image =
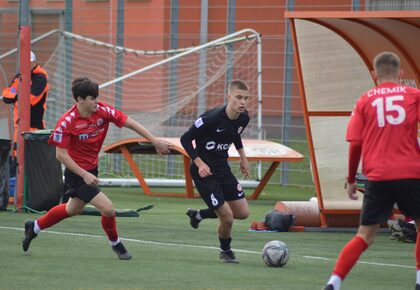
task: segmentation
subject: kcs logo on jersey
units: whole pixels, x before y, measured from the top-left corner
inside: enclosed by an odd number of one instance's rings
[[[211,150],[216,149],[218,151],[225,151],[229,149],[230,145],[231,144],[219,144],[214,141],[210,141],[206,143],[205,148],[210,151]]]

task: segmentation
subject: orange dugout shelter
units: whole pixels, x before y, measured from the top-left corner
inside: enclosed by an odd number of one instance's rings
[[[344,189],[345,178],[347,174],[348,146],[345,137],[348,120],[352,110],[359,96],[376,84],[370,73],[373,69],[373,58],[382,51],[394,52],[401,58],[401,66],[405,73],[401,83],[418,88],[420,80],[420,11],[318,12],[303,11],[301,12],[286,12],[284,16],[290,20],[295,53],[295,59],[309,147],[313,178],[317,194],[322,226],[336,225],[340,215],[346,221],[338,225],[346,226],[346,222],[350,226],[357,225],[361,207],[361,198],[357,201],[349,200]]]

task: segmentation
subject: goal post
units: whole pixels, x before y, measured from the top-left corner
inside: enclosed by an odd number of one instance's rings
[[[201,113],[215,106],[223,104],[226,86],[229,81],[236,78],[242,78],[250,85],[251,93],[254,97],[250,110],[252,117],[251,123],[248,127],[252,128],[246,137],[262,139],[263,135],[262,124],[262,90],[261,37],[255,30],[245,29],[219,38],[199,46],[165,51],[143,51],[144,55],[153,56],[166,55],[167,57],[100,85],[101,90],[111,87],[138,76],[146,75],[151,71],[169,67],[168,72],[169,76],[167,81],[168,91],[168,107],[178,107],[174,91],[184,90],[179,83],[180,79],[190,79],[194,75],[196,88],[192,90],[188,102],[193,103],[195,107],[191,116],[179,120],[182,113],[178,114],[176,118],[167,118],[168,129],[158,135],[166,137],[179,137],[193,122]],[[169,184],[174,184],[173,177],[183,177],[181,160],[174,161],[175,156],[167,156],[166,169],[167,175],[171,175]],[[261,176],[261,163],[255,162],[255,175],[259,180]],[[187,62],[191,62],[186,67],[192,72],[187,78],[183,74],[183,68]],[[172,134],[174,126],[183,128],[174,134]],[[180,111],[187,112],[188,103]],[[220,50],[224,51],[222,60],[220,60]],[[217,92],[213,91],[216,83],[218,87]],[[144,163],[144,157],[137,162]],[[183,180],[178,180],[177,184],[182,184]],[[216,101],[208,102],[214,97]],[[215,62],[215,54],[219,63]],[[157,157],[147,157],[153,160]],[[156,177],[148,175],[146,166],[146,174],[150,177]],[[247,60],[243,62],[242,57]],[[173,167],[177,168],[176,173]],[[162,179],[162,184],[166,183]],[[237,64],[240,68],[236,69]]]
[[[47,128],[53,128],[59,118],[73,103],[70,83],[75,77],[86,76],[100,84],[100,93],[99,100],[109,104],[123,111],[140,123],[158,137],[180,137],[193,123],[200,114],[209,109],[225,104],[226,88],[229,81],[236,79],[241,79],[248,83],[251,96],[248,108],[250,116],[250,122],[243,134],[244,139],[263,139],[264,135],[262,123],[261,39],[259,33],[251,29],[244,29],[198,46],[169,50],[142,50],[126,48],[61,30],[53,30],[31,41],[40,63],[48,73],[50,88],[45,117]],[[135,160],[147,178],[176,180],[184,178],[182,161],[176,156],[159,157],[152,155],[135,156]],[[134,177],[128,166],[119,156],[101,153],[99,166],[102,178],[127,178]],[[135,132],[110,126],[104,145],[108,145],[125,138],[137,137]],[[0,61],[15,58],[15,52],[9,52],[0,56]],[[253,161],[254,175],[258,177],[258,163]],[[234,172],[240,173],[239,166],[233,165]]]
[[[144,67],[120,77],[102,84],[99,87],[100,89],[108,87],[124,80],[152,69],[166,64],[175,61],[178,59],[202,50],[218,46],[225,46],[229,44],[245,40],[256,39],[257,51],[257,85],[258,109],[257,116],[258,120],[257,124],[258,138],[262,140],[262,88],[261,90],[262,80],[261,37],[255,30],[249,29],[245,29],[240,31],[230,34],[207,43],[199,46],[188,48],[164,51],[154,51],[152,52],[144,51],[145,55],[151,54],[155,55],[160,54],[174,54],[174,55],[145,67]],[[246,34],[247,32],[250,36],[239,36]],[[228,65],[229,69],[232,69],[231,65]]]

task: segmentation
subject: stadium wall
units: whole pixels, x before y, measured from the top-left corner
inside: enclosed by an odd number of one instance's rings
[[[297,167],[282,169],[295,173],[297,177],[287,183],[308,186],[313,186],[308,159],[306,139],[301,107],[294,66],[285,67],[286,59],[293,56],[293,51],[288,51],[285,44],[289,37],[286,33],[286,23],[283,15],[286,10],[307,11],[333,10],[338,11],[381,9],[414,9],[415,0],[398,1],[392,0],[268,0],[261,1],[248,0],[213,0],[208,2],[207,39],[211,40],[228,33],[229,29],[236,31],[245,28],[251,28],[261,33],[263,42],[263,119],[265,138],[282,142],[305,154],[305,162]],[[72,32],[113,44],[117,44],[118,32],[117,26],[122,24],[124,32],[122,38],[125,47],[136,49],[168,49],[174,46],[183,47],[200,44],[201,12],[201,3],[206,1],[186,0],[75,0],[71,1],[57,0],[30,0],[31,14],[32,36],[36,37],[54,28],[65,29],[65,8],[68,3],[72,3]],[[0,0],[0,54],[16,47],[19,1]],[[12,60],[7,63],[1,63],[5,77],[0,77],[1,88],[16,74],[16,62]],[[50,54],[51,46],[37,49],[38,59],[41,64],[47,61]],[[285,85],[291,85],[290,106],[284,106]],[[118,9],[122,3],[124,10],[124,23],[118,23]],[[279,175],[271,181],[283,183],[282,177]],[[4,113],[7,107],[0,103],[0,111]],[[285,72],[292,77],[285,83]]]

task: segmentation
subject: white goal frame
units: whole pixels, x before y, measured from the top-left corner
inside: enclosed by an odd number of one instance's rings
[[[48,32],[32,40],[31,45],[39,42],[55,34],[58,34],[67,38],[71,38],[97,46],[102,46],[118,52],[134,53],[138,55],[172,55],[166,58],[107,82],[100,84],[99,89],[106,88],[131,77],[142,73],[187,55],[199,52],[200,50],[215,47],[249,39],[256,39],[257,65],[257,116],[257,139],[263,139],[264,135],[262,125],[262,58],[261,37],[259,33],[252,29],[244,29],[198,46],[169,50],[136,50],[114,45],[72,33],[57,29]],[[115,179],[107,179],[106,185],[127,185],[127,179],[119,181],[119,177]],[[19,51],[17,49],[13,49],[1,55],[0,60]],[[166,180],[172,185],[178,184],[182,185],[184,180],[171,179]],[[261,163],[258,166],[257,180],[261,178]],[[255,187],[259,182],[253,181],[250,187]]]

